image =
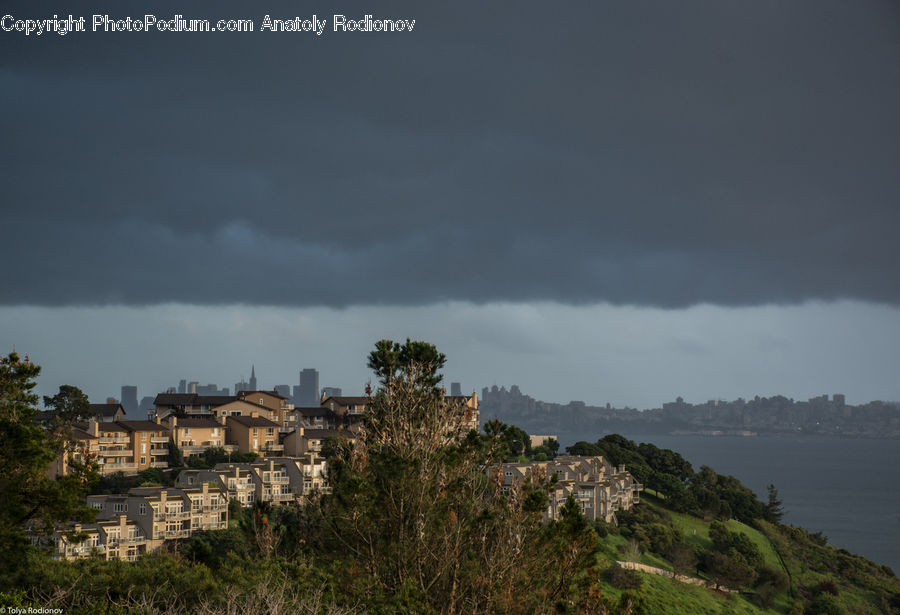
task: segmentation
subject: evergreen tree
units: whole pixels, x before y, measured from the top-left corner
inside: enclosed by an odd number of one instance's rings
[[[364,599],[375,612],[470,613],[551,612],[560,599],[574,599],[573,581],[594,562],[595,535],[574,503],[567,505],[560,523],[542,525],[542,514],[547,505],[547,479],[535,473],[521,487],[504,494],[498,465],[507,449],[501,429],[487,437],[464,432],[466,413],[438,388],[444,355],[425,342],[396,343],[382,339],[368,360],[383,386],[373,395],[364,420],[364,430],[353,447],[344,447],[329,463],[330,490],[306,508],[307,529],[302,539],[319,565],[335,572],[335,581],[350,601]]]
[[[783,503],[779,496],[778,492],[773,483],[768,486],[768,500],[765,509],[764,519],[772,523],[779,523],[783,517],[784,514]]]
[[[36,424],[37,396],[33,392],[40,369],[26,358],[22,360],[15,352],[6,357],[0,357],[0,493],[4,499],[0,510],[0,561],[4,562],[0,575],[0,590],[10,586],[28,548],[27,530],[39,533],[51,533],[57,523],[73,520],[92,521],[94,512],[85,504],[85,487],[97,477],[90,466],[72,463],[73,473],[53,479],[46,477],[47,470],[57,456],[66,452],[66,440],[57,432],[45,430]]]

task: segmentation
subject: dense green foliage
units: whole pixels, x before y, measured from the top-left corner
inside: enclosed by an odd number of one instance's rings
[[[614,435],[568,448],[570,453],[603,455],[616,465],[623,464],[650,488],[632,511],[618,513],[619,526],[587,522],[573,498],[566,502],[560,522],[541,522],[552,478],[535,473],[520,488],[504,492],[496,466],[505,460],[557,454],[552,441],[535,448],[523,430],[497,422],[487,423],[484,434],[462,432],[465,410],[444,396],[439,371],[446,359],[428,343],[381,341],[368,359],[382,385],[371,396],[364,432],[355,445],[335,440],[329,448],[329,488],[301,508],[260,503],[246,510],[232,501],[230,529],[203,533],[169,545],[168,551],[141,557],[137,562],[103,561],[97,556],[74,562],[55,561],[27,545],[22,532],[26,502],[38,507],[31,520],[82,519],[84,485],[46,479],[41,470],[66,442],[34,426],[33,380],[39,370],[12,355],[0,365],[0,455],[23,451],[29,463],[0,465],[1,486],[14,506],[0,510],[0,538],[7,567],[0,575],[0,606],[62,608],[70,614],[255,614],[298,613],[341,615],[345,613],[572,613],[604,615],[694,615],[704,613],[896,613],[900,607],[900,583],[890,570],[829,546],[823,536],[776,523],[782,505],[773,487],[765,505],[735,479],[703,467],[697,473],[679,454]],[[116,475],[100,480],[97,492],[122,492],[142,484],[172,484],[172,474],[153,469],[132,477]],[[741,591],[728,593],[681,583],[672,578],[622,569],[617,561],[633,561]],[[209,467],[222,460],[222,450],[188,460],[192,467]],[[61,407],[80,398],[74,389],[52,403]]]
[[[50,533],[57,522],[73,519],[88,521],[93,519],[93,511],[87,507],[84,498],[86,485],[97,477],[94,467],[72,463],[73,473],[53,479],[47,477],[46,472],[56,457],[68,450],[70,444],[60,432],[44,429],[37,424],[37,397],[33,392],[40,367],[20,358],[14,351],[8,357],[0,357],[0,469],[0,490],[3,500],[0,510],[0,561],[6,564],[0,568],[0,589],[8,586],[24,560],[28,545],[26,526],[36,532]],[[72,410],[76,415],[81,410],[79,400],[80,392],[72,386],[65,396],[74,400]]]

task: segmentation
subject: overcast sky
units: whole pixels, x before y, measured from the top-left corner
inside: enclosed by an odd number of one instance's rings
[[[149,396],[183,378],[232,387],[255,363],[261,385],[295,384],[300,367],[319,367],[322,383],[358,393],[366,381],[365,353],[381,336],[433,340],[449,357],[446,375],[467,390],[512,382],[539,399],[653,407],[680,394],[691,401],[778,393],[799,398],[843,391],[851,402],[900,398],[900,113],[900,5],[892,1],[779,0],[586,2],[278,2],[154,3],[118,1],[69,3],[0,2],[4,23],[63,15],[128,17],[254,19],[255,33],[96,32],[32,35],[0,30],[0,225],[4,251],[0,296],[0,352],[27,352],[44,367],[43,393],[70,382],[99,400],[130,383]],[[416,21],[412,33],[332,32],[333,14]],[[328,20],[323,35],[257,31],[265,15]]]

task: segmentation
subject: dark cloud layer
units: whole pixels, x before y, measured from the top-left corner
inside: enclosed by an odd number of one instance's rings
[[[0,167],[3,175],[0,224],[6,262],[0,304],[262,303],[288,305],[412,304],[451,299],[634,303],[673,307],[705,302],[729,305],[844,298],[899,303],[900,221],[900,9],[893,2],[658,2],[253,3],[173,4],[120,2],[58,7],[58,13],[246,18],[374,14],[418,20],[413,34],[118,34],[45,35],[39,38],[0,31]],[[2,12],[25,18],[51,17],[54,9],[27,2],[5,2]]]

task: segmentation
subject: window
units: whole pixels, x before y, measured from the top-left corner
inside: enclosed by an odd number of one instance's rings
[[[239,411],[232,411],[231,414],[231,416],[241,416],[241,412]]]
[[[253,436],[257,436],[258,434],[258,430],[257,428],[253,428],[252,430],[252,434]]]
[[[259,398],[259,405],[264,405],[264,398]]]
[[[184,428],[183,432],[185,436],[190,436],[191,434],[191,428]]]
[[[146,457],[141,457],[140,460],[140,464],[142,465],[146,464]]]
[[[213,437],[217,437],[219,434],[219,429],[217,428],[213,428],[211,431],[211,436]]]
[[[144,454],[147,452],[147,445],[146,443],[142,443],[141,446],[141,453]]]
[[[145,503],[141,503],[139,507],[139,511],[140,515],[146,515],[147,513],[147,506]]]
[[[127,512],[128,510],[127,503],[115,503],[114,506],[114,512],[120,513],[121,512]]]
[[[143,432],[142,434],[142,438],[143,440],[147,440],[148,438],[148,432]]]
[[[96,501],[94,501],[90,504],[93,509],[100,510],[102,510],[103,506],[102,502]]]
[[[270,427],[266,430],[267,435],[273,435],[274,433],[274,428]]]

